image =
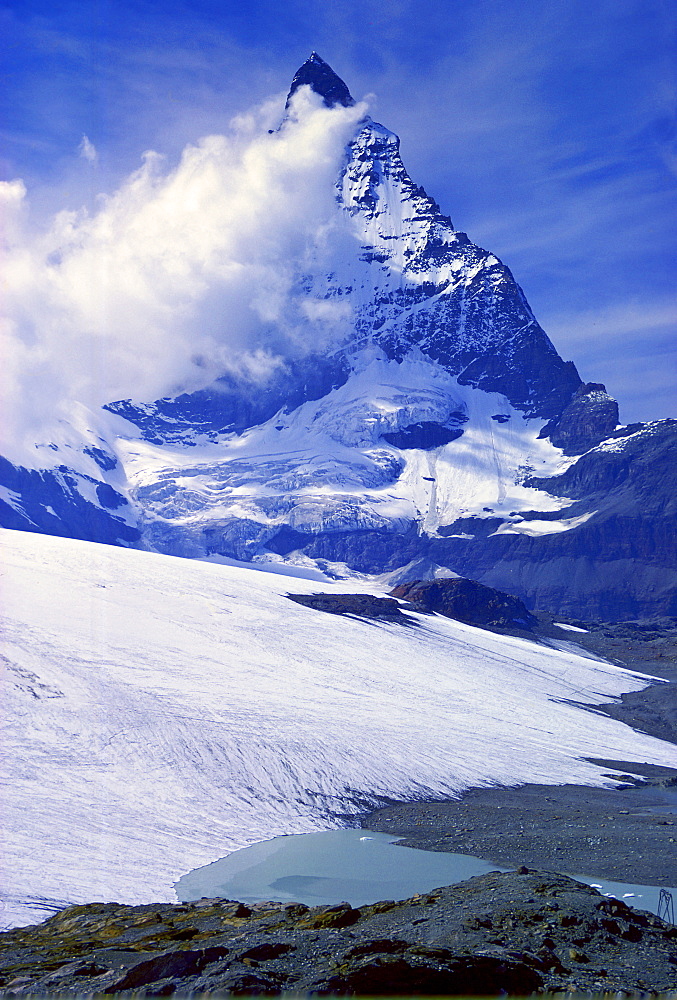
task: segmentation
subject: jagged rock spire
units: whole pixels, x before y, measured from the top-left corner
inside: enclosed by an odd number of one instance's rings
[[[340,105],[346,107],[354,106],[355,102],[347,86],[328,64],[317,53],[313,51],[310,56],[294,75],[285,107],[288,108],[293,95],[300,86],[308,85],[323,98],[324,104],[329,107]]]

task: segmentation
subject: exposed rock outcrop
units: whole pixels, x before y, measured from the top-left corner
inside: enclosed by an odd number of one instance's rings
[[[288,598],[296,603],[323,612],[340,615],[348,615],[368,620],[378,620],[392,622],[405,625],[414,625],[418,624],[416,620],[402,612],[398,601],[392,598],[382,598],[369,594],[333,594],[320,593],[311,595],[287,594]]]
[[[387,901],[354,909],[348,904],[309,908],[300,904],[260,903],[249,906],[237,902],[205,899],[193,904],[132,906],[104,903],[70,907],[38,927],[22,928],[0,935],[0,986],[5,996],[79,994],[165,995],[227,991],[239,995],[292,993],[486,995],[526,995],[542,989],[588,993],[677,989],[677,928],[565,877],[521,869],[519,873],[493,873],[400,902]]]
[[[605,385],[598,383],[588,383],[578,387],[571,400],[557,419],[548,423],[541,432],[542,437],[549,436],[554,445],[563,449],[564,453],[568,455],[582,454],[609,437],[618,425],[619,419],[618,403],[606,391]]]
[[[310,86],[314,92],[320,95],[327,107],[333,107],[337,105],[348,107],[355,104],[347,86],[333,70],[316,52],[312,52],[310,56],[296,73],[293,79],[287,99],[286,106],[288,108],[292,97],[299,87],[306,85]]]
[[[535,620],[520,599],[466,579],[440,579],[431,581],[416,581],[396,586],[391,592],[394,597],[407,601],[416,610],[438,613],[472,625],[485,626],[519,626],[527,629]]]
[[[135,516],[126,497],[106,482],[62,466],[52,469],[37,470],[14,465],[0,456],[0,523],[3,527],[124,546],[139,545],[140,533],[135,523]],[[116,465],[115,459],[107,466],[105,452],[93,457],[97,465],[106,472]]]

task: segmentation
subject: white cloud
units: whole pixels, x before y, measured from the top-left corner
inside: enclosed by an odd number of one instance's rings
[[[98,152],[93,144],[86,135],[83,135],[81,142],[78,148],[81,157],[93,164],[98,161]]]
[[[24,207],[26,196],[26,187],[22,180],[18,179],[13,181],[0,181],[0,207],[2,211],[3,227],[0,231],[0,236],[3,236],[3,247],[6,248],[16,243],[20,233],[20,222]]]
[[[10,358],[5,378],[4,453],[17,454],[23,440],[34,440],[54,418],[67,414],[74,400],[93,408],[118,398],[152,399],[182,389],[204,385],[229,368],[263,374],[276,364],[275,354],[318,348],[318,319],[322,319],[320,337],[334,335],[326,314],[311,317],[294,294],[293,279],[317,233],[325,234],[335,214],[334,189],[345,147],[366,107],[327,109],[307,87],[299,89],[289,118],[279,130],[267,131],[279,118],[279,103],[269,104],[235,120],[229,135],[210,135],[185,148],[178,164],[170,169],[156,153],[146,153],[142,165],[113,195],[102,198],[96,213],[61,211],[38,237],[23,236],[17,226],[5,254],[6,314],[3,323],[4,357]],[[25,191],[20,181],[2,187],[3,198],[18,219]]]
[[[301,304],[302,311],[310,320],[325,323],[341,323],[351,318],[352,314],[352,306],[347,302],[340,302],[323,299],[305,299]]]

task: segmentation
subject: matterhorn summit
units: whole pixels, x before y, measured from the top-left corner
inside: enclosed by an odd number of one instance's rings
[[[324,104],[328,107],[339,105],[346,107],[352,107],[355,103],[347,86],[333,70],[314,50],[306,62],[302,65],[294,76],[287,99],[285,109],[289,108],[293,96],[300,87],[305,85],[310,87],[313,92],[322,97]]]
[[[280,130],[293,143],[293,119],[304,99],[319,115],[355,115],[333,191],[333,216],[300,253],[292,290],[302,336],[284,340],[285,350],[265,374],[229,367],[209,385],[156,399],[110,399],[97,423],[85,420],[67,438],[39,451],[46,461],[29,468],[2,460],[0,513],[3,526],[148,549],[182,557],[287,565],[343,579],[371,574],[395,582],[456,573],[516,595],[529,606],[593,619],[676,613],[674,503],[670,471],[675,469],[676,421],[621,426],[616,403],[600,383],[583,383],[573,363],[562,359],[535,317],[508,267],[453,226],[441,208],[405,171],[396,133],[362,114],[345,83],[315,51],[293,77]]]

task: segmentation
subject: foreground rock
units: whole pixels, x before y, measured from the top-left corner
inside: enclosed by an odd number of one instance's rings
[[[538,990],[567,990],[589,993],[613,991],[665,991],[677,989],[677,928],[563,876],[521,870],[517,873],[492,873],[401,902],[383,902],[354,909],[347,904],[309,908],[300,904],[262,903],[250,906],[221,899],[179,905],[161,904],[131,907],[112,903],[70,907],[39,926],[19,929],[0,935],[0,987],[5,995],[81,993],[160,995],[221,990],[242,995],[288,991],[304,993],[526,995]]]

